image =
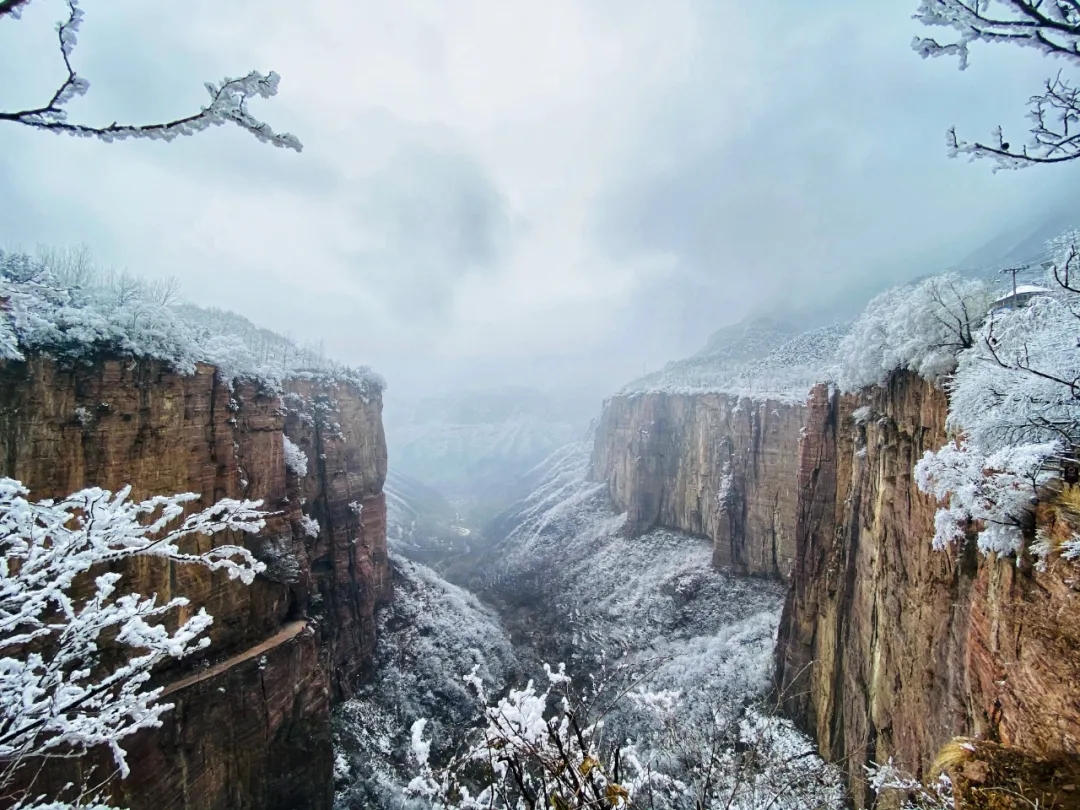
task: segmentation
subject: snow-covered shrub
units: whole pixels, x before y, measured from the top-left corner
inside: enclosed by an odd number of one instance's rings
[[[290,440],[287,436],[283,436],[283,443],[285,463],[288,470],[300,477],[306,476],[308,470],[308,458],[305,452],[297,445]]]
[[[612,702],[602,685],[577,691],[561,663],[557,671],[544,664],[547,687],[541,692],[532,681],[484,708],[484,723],[444,767],[434,768],[428,760],[431,742],[423,738],[426,722],[418,719],[412,726],[412,752],[420,774],[408,785],[411,793],[425,798],[436,808],[523,810],[543,804],[564,809],[649,807],[654,808],[768,808],[840,807],[844,794],[839,772],[822,767],[809,742],[789,721],[753,710],[742,716],[729,746],[714,738],[713,745],[695,752],[681,748],[682,739],[694,730],[672,723],[676,691],[620,690]],[[668,721],[669,744],[680,753],[666,760],[651,755],[632,740],[610,731],[606,721],[615,705],[628,700]],[[488,699],[474,672],[465,677],[485,703]]]
[[[320,530],[319,522],[307,514],[301,516],[300,521],[301,528],[305,536],[310,538],[314,538],[318,537]]]
[[[261,502],[225,500],[184,518],[185,507],[199,498],[194,494],[160,496],[137,502],[129,499],[130,487],[114,493],[97,488],[84,489],[61,500],[29,501],[27,491],[18,481],[0,477],[0,782],[18,785],[20,774],[40,767],[43,757],[75,755],[102,745],[110,749],[119,776],[126,777],[129,769],[121,742],[139,729],[156,726],[171,704],[157,703],[162,688],[146,688],[153,668],[166,658],[179,658],[206,647],[210,641],[202,636],[213,620],[202,608],[172,631],[166,626],[189,601],[180,595],[165,602],[121,589],[122,574],[110,569],[134,557],[156,556],[179,564],[200,565],[248,583],[264,568],[243,546],[222,545],[203,553],[182,552],[178,543],[194,535],[212,536],[228,529],[256,533],[264,526]],[[54,801],[26,796],[24,807],[68,807]],[[109,639],[109,651],[100,648],[103,637]],[[118,663],[116,646],[126,653]]]
[[[883,382],[893,370],[908,369],[937,384],[956,367],[957,355],[974,344],[976,332],[994,297],[993,287],[988,281],[962,278],[946,273],[911,285],[893,288],[876,296],[852,325],[848,333],[840,342],[838,350],[840,369],[838,382],[843,390],[854,390]]]
[[[1080,241],[1080,234],[1071,232],[1050,243],[1054,264],[1047,280],[1048,292],[1032,298],[1028,304],[992,312],[975,332],[973,343],[959,354],[956,370],[948,385],[950,404],[947,426],[963,438],[923,457],[915,469],[919,488],[945,502],[936,517],[935,546],[940,547],[962,537],[971,520],[980,522],[979,545],[984,552],[1013,553],[1020,550],[1025,530],[1033,529],[1032,516],[1043,484],[1054,474],[1050,462],[1080,446]]]
[[[84,361],[103,354],[162,360],[180,373],[191,374],[199,361],[215,365],[226,384],[236,379],[256,380],[271,390],[279,390],[284,377],[313,377],[350,383],[363,393],[382,391],[386,383],[366,367],[351,369],[326,360],[320,347],[300,347],[287,338],[257,327],[235,313],[176,303],[176,287],[168,282],[151,283],[129,275],[103,271],[83,261],[74,273],[69,256],[49,250],[37,257],[0,251],[0,359],[23,360],[27,352],[43,352],[67,361]]]
[[[920,489],[947,503],[936,513],[933,546],[938,549],[963,540],[967,528],[975,521],[979,521],[978,544],[983,553],[1013,554],[1021,549],[1024,527],[1030,527],[1039,486],[1050,478],[1044,463],[1059,449],[1056,443],[1016,445],[987,454],[969,442],[950,442],[936,452],[928,451],[915,467],[916,482]]]
[[[955,806],[952,783],[947,775],[943,773],[929,784],[923,783],[900,770],[891,759],[883,764],[873,764],[865,767],[868,785],[875,795],[895,797],[899,810],[954,810]]]
[[[980,331],[975,346],[961,355],[955,378],[950,385],[949,428],[962,431],[972,440],[988,450],[1019,443],[1063,440],[1069,444],[1080,442],[1080,300],[1080,294],[1058,287],[1053,294],[1036,297],[1025,306],[992,314]]]

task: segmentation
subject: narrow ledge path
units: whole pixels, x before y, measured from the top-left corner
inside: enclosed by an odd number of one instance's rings
[[[235,666],[291,640],[307,627],[307,620],[297,620],[288,623],[274,635],[254,646],[215,665],[193,675],[181,679],[170,684],[164,688],[161,697],[169,695],[201,681],[211,679]]]

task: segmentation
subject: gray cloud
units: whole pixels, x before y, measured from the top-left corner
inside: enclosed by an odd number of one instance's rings
[[[393,313],[400,317],[422,322],[446,316],[456,283],[470,273],[492,273],[511,248],[512,236],[511,214],[506,200],[479,161],[457,150],[414,144],[401,148],[373,174],[360,180],[354,192],[356,227],[364,236],[365,247],[344,256],[348,266],[380,293]]]
[[[98,144],[0,127],[1,245],[86,241],[106,261],[151,275],[179,275],[195,301],[226,306],[304,340],[325,338],[328,350],[347,361],[374,363],[397,390],[507,383],[613,389],[630,377],[696,348],[710,331],[755,310],[866,294],[893,279],[938,269],[1001,232],[1075,202],[1075,168],[991,175],[987,166],[946,160],[942,133],[951,123],[976,136],[998,123],[1021,129],[1024,101],[1053,67],[1034,53],[978,48],[966,73],[945,61],[921,61],[909,48],[917,0],[742,3],[730,0],[496,2],[468,0],[448,5],[332,0],[308,6],[277,0],[195,0],[183,6],[117,0],[88,12],[76,59],[94,85],[73,111],[92,120],[153,120],[182,114],[204,102],[201,82],[258,68],[282,73],[281,94],[255,108],[274,125],[303,137],[303,155],[265,148],[228,127],[183,142]],[[58,67],[52,43],[60,1],[34,0],[21,23],[0,25],[0,71],[17,78],[0,91],[0,105],[51,92]]]

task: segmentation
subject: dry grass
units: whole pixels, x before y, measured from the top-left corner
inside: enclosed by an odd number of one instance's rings
[[[1043,757],[1011,746],[965,738],[954,738],[941,749],[934,763],[934,773],[946,773],[953,782],[956,807],[962,810],[1080,810],[1080,761],[1074,756]]]

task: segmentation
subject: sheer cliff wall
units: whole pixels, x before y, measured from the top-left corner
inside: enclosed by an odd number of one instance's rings
[[[917,490],[912,467],[926,450],[937,450],[945,441],[946,395],[912,374],[897,373],[884,385],[853,395],[836,395],[819,386],[810,396],[799,465],[794,567],[778,637],[777,682],[785,711],[810,732],[823,756],[845,767],[856,803],[865,807],[871,799],[861,766],[894,758],[899,767],[916,776],[925,775],[939,749],[955,735],[981,736],[1038,755],[1080,754],[1080,575],[1075,565],[1058,559],[1040,572],[1027,560],[984,558],[971,546],[942,552],[931,549],[936,504]]]
[[[262,534],[214,540],[245,543],[269,568],[248,587],[201,568],[143,559],[126,570],[122,586],[165,599],[181,593],[214,616],[206,655],[182,661],[154,675],[175,705],[161,728],[140,733],[127,742],[132,777],[116,784],[116,803],[137,810],[245,808],[273,810],[328,809],[332,801],[331,700],[348,696],[371,658],[376,604],[391,598],[382,489],[386,471],[380,392],[322,376],[287,381],[285,396],[265,392],[252,383],[223,384],[212,366],[200,365],[193,375],[176,375],[159,362],[127,359],[64,367],[48,357],[32,357],[26,362],[0,363],[0,473],[21,480],[35,498],[58,497],[90,484],[115,490],[130,483],[133,497],[195,491],[203,508],[224,497],[261,499],[272,513]],[[308,473],[302,477],[286,469],[282,439],[286,434],[308,454]]]
[[[715,565],[748,573],[788,577],[795,555],[798,447],[806,409],[801,405],[743,399],[721,394],[680,394],[650,393],[612,397],[606,404],[596,432],[592,463],[593,478],[606,482],[615,507],[628,513],[629,529],[638,534],[658,526],[706,537],[713,542]]]

